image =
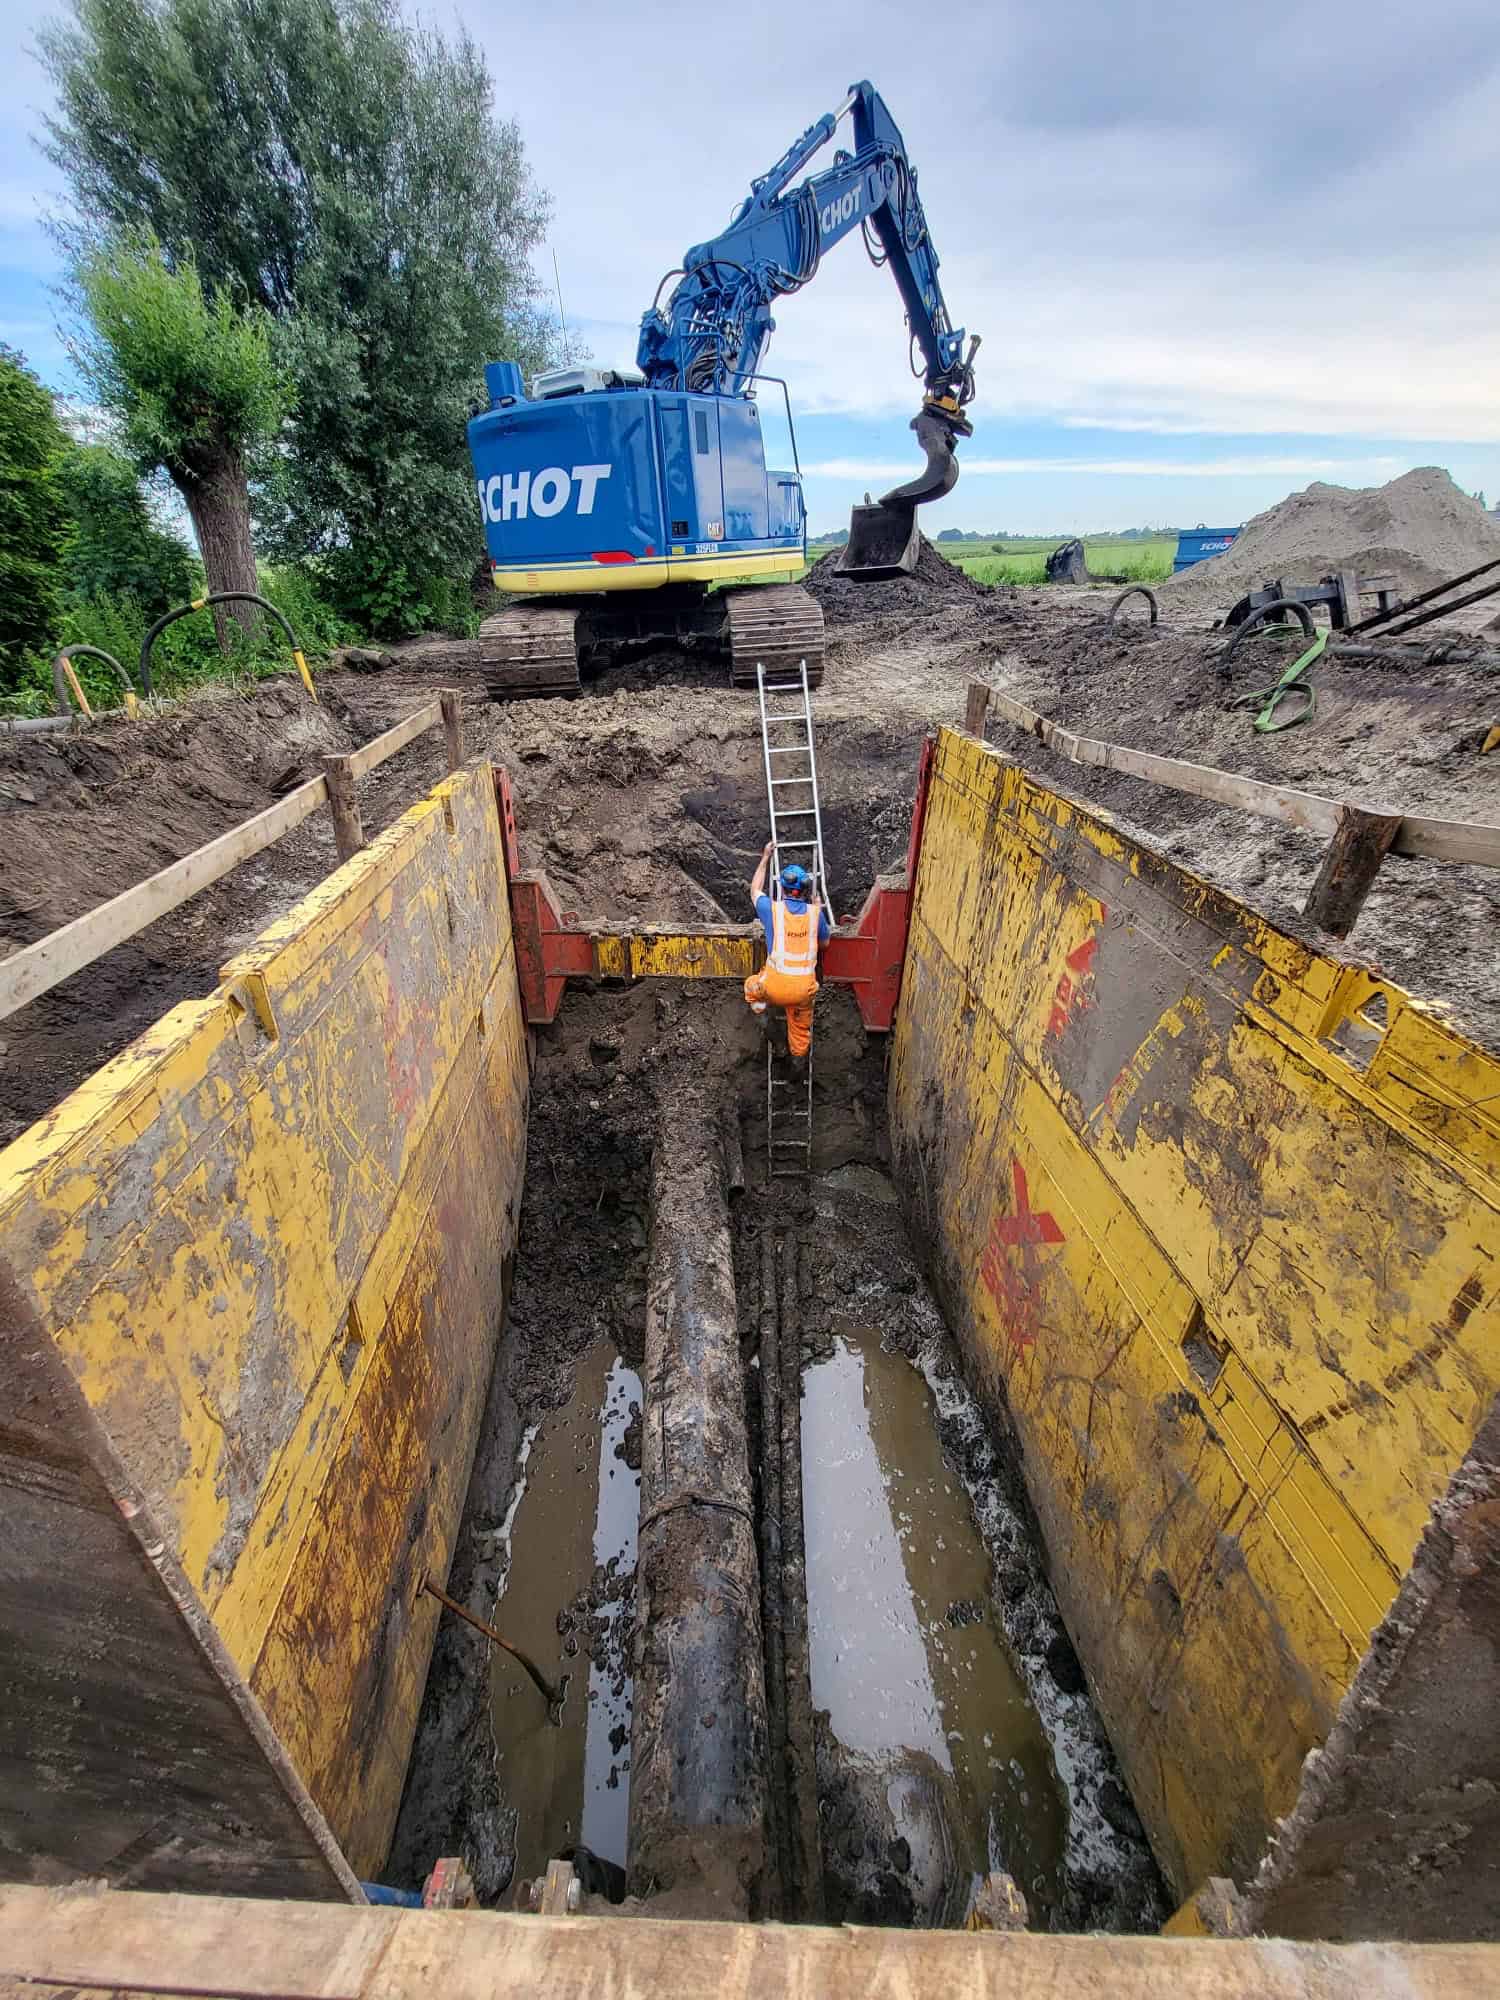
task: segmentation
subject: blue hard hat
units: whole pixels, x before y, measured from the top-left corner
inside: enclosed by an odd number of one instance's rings
[[[781,886],[788,894],[800,897],[802,893],[810,884],[811,879],[807,871],[797,864],[791,864],[782,871],[780,878]]]

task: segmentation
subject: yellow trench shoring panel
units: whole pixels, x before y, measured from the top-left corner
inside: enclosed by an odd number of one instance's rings
[[[907,1194],[935,1250],[941,1290],[978,1378],[1014,1421],[1062,1605],[1148,1828],[1180,1897],[1211,1875],[1246,1876],[1295,1796],[1301,1759],[1319,1742],[1443,1490],[1500,1385],[1500,1065],[1392,987],[1316,954],[964,735],[943,732],[928,810],[889,1089],[893,1139]]]
[[[416,1596],[424,1572],[446,1576],[500,1322],[506,1261],[514,1245],[524,1156],[527,1067],[492,774],[482,765],[452,777],[228,965],[217,993],[179,1007],[0,1157],[0,1247],[20,1309],[63,1362],[221,1646],[359,1873],[380,1864],[394,1819],[435,1629],[436,1604]]]

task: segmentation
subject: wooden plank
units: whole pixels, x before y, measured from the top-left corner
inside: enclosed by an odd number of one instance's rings
[[[417,1911],[199,1896],[157,1896],[16,1886],[0,1889],[0,1979],[29,1979],[39,1997],[66,1987],[149,1994],[241,1996],[247,2000],[474,2000],[499,1992],[533,1994],[551,2000],[612,2000],[648,1994],[652,2000],[746,2000],[786,1992],[826,1994],[830,2000],[915,2000],[939,1990],[960,2000],[1041,2000],[1065,1992],[1077,2000],[1146,2000],[1169,1992],[1177,2000],[1347,2000],[1352,1993],[1401,1993],[1405,2000],[1468,2000],[1500,1979],[1500,1948],[1494,1945],[1300,1944],[1277,1940],[1181,1940],[1131,1936],[1008,1934],[582,1916],[555,1918],[486,1911]]]
[[[986,714],[993,692],[986,683],[972,680],[967,686],[964,728],[969,735],[983,736]]]
[[[417,737],[443,720],[440,700],[433,700],[413,712],[401,722],[353,754],[349,760],[352,776],[357,779],[397,754]]]
[[[1321,928],[1337,938],[1349,935],[1402,821],[1399,815],[1370,813],[1353,806],[1344,806],[1340,813],[1340,824],[1325,853],[1317,879],[1305,905],[1304,914]]]
[[[992,690],[992,707],[1008,720],[1074,763],[1117,771],[1332,838],[1338,830],[1345,802],[1178,759],[1173,759],[1074,734],[1006,694]],[[1404,814],[1390,848],[1391,852],[1500,868],[1500,825],[1487,822],[1467,822]],[[1362,806],[1360,810],[1380,814],[1378,806]]]
[[[1500,867],[1500,826],[1485,822],[1465,822],[1409,815],[1403,817],[1401,827],[1392,844],[1394,852],[1450,861],[1475,863],[1490,867]]]
[[[72,976],[288,833],[329,800],[328,779],[321,775],[290,793],[286,798],[81,917],[0,962],[0,1020]],[[397,754],[418,735],[442,721],[442,702],[433,700],[346,760],[355,779]]]
[[[0,963],[0,1020],[81,970],[269,846],[320,808],[328,798],[327,782],[321,776],[301,786],[278,803],[69,924],[58,929]]]
[[[1108,769],[1158,782],[1174,790],[1208,798],[1331,837],[1338,826],[1338,801],[1288,787],[1276,786],[1227,772],[1074,734],[997,690],[991,699],[995,710],[1050,748],[1077,764]]]

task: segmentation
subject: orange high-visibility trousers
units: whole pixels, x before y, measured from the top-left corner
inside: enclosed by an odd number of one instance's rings
[[[764,1012],[767,1003],[782,1008],[786,1016],[788,1047],[793,1056],[806,1056],[811,1046],[814,1004],[819,984],[813,974],[785,974],[768,964],[759,972],[751,975],[744,981],[744,998],[756,1012]]]

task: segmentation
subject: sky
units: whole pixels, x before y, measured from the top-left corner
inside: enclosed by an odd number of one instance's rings
[[[884,94],[916,169],[952,321],[984,337],[959,486],[924,515],[928,528],[1080,533],[1149,524],[1232,526],[1314,478],[1363,487],[1429,463],[1500,502],[1500,47],[1493,0],[1269,0],[1213,8],[1194,0],[956,0],[930,17],[904,0],[766,16],[785,26],[779,47],[735,9],[568,0],[525,11],[483,0],[424,7],[439,28],[463,21],[487,51],[500,115],[516,118],[554,214],[539,268],[551,290],[554,253],[569,325],[600,363],[633,362],[638,323],[663,272],[724,225],[751,181],[861,76]],[[788,378],[813,533],[844,524],[850,502],[918,471],[906,331],[891,275],[868,264],[857,231],[830,252],[812,284],[781,304],[766,367]],[[58,194],[56,175],[34,146],[49,87],[30,50],[36,27],[56,6],[11,0],[0,47],[0,332],[57,388],[73,386],[56,326],[55,258],[39,217]]]

